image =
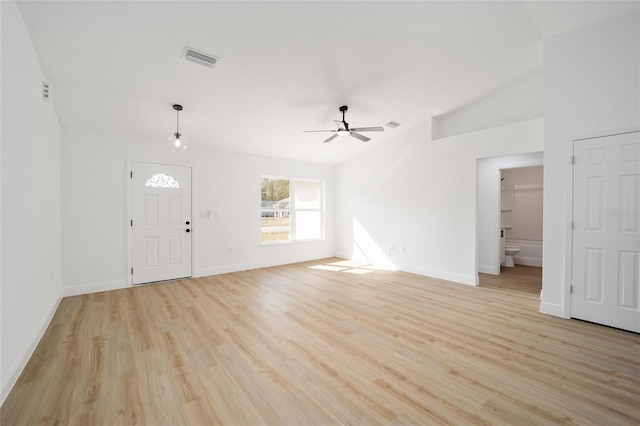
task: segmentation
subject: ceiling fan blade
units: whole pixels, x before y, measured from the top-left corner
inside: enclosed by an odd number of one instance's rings
[[[345,130],[346,128],[345,123],[342,121],[338,120],[334,120],[334,121],[339,129],[341,129]]]
[[[367,132],[380,131],[384,131],[384,128],[382,127],[363,127],[359,128],[354,128],[350,129],[353,131],[360,132]]]
[[[310,130],[308,131],[302,131],[305,132],[334,132],[334,133],[338,131],[336,130]]]
[[[367,137],[359,134],[352,131],[350,134],[350,136],[354,137],[362,141],[366,142],[370,140],[371,139]]]
[[[322,142],[325,143],[329,142],[331,141],[337,137],[338,137],[338,134],[334,134],[324,141]]]

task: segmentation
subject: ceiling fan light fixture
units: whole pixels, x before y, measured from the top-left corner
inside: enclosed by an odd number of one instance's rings
[[[364,142],[371,140],[370,138],[360,134],[360,132],[380,132],[384,131],[384,127],[350,127],[346,121],[345,114],[348,110],[348,106],[344,105],[339,108],[339,110],[342,114],[342,120],[334,120],[334,122],[338,128],[337,130],[306,130],[302,132],[330,132],[334,134],[327,139],[323,143],[329,142],[340,136],[351,136]]]
[[[179,115],[179,111],[182,111],[183,107],[179,104],[175,104],[171,107],[176,111],[176,131],[170,134],[168,141],[169,141],[169,147],[172,151],[177,153],[184,152],[187,148],[187,142],[184,137],[179,131],[179,123],[178,119]]]

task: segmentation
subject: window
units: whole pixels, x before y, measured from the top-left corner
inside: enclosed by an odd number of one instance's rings
[[[286,241],[290,240],[290,182],[288,179],[270,178],[262,177],[261,182],[261,242],[266,243],[271,242]]]
[[[323,218],[324,214],[323,210],[322,183],[315,181],[294,181],[295,191],[294,216],[295,214],[295,234],[297,240],[319,239],[323,237]]]
[[[181,187],[177,180],[173,177],[169,175],[162,173],[158,173],[148,178],[145,183],[145,187],[164,188],[170,188],[177,189]]]
[[[272,177],[261,177],[261,243],[268,243],[320,239],[324,238],[324,187],[323,182],[317,181]]]

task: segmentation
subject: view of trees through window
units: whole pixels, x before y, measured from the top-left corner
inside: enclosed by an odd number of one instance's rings
[[[290,179],[270,178],[263,177],[261,180],[261,242],[267,242],[286,241],[290,240]]]

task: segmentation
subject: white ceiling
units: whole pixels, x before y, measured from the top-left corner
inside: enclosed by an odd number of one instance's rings
[[[158,140],[158,149],[166,149],[166,137],[175,129],[174,102],[184,105],[179,127],[191,145],[325,163],[335,164],[431,116],[450,111],[542,70],[542,37],[601,20],[638,11],[638,2],[420,2],[316,1],[312,2],[122,1],[30,2],[18,3],[52,92],[61,126],[131,136],[145,142]],[[364,143],[352,138],[339,138],[328,144],[321,143],[330,134],[306,133],[302,130],[335,128],[332,120],[340,118],[339,105],[348,104],[347,120],[352,127],[381,126],[391,120],[403,123],[398,129],[385,128],[385,133],[369,133],[373,141]],[[185,45],[221,58],[220,64],[213,70],[180,59]]]

